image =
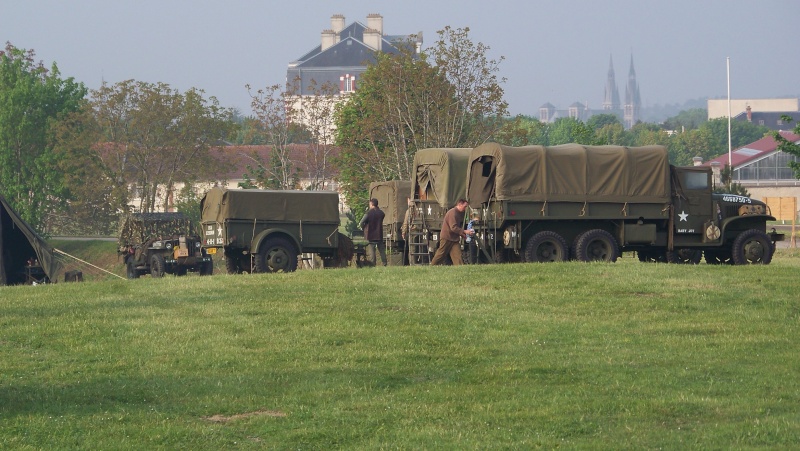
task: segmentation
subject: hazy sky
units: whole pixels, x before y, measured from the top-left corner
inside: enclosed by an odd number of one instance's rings
[[[384,33],[393,35],[423,32],[424,47],[434,44],[439,29],[469,27],[472,41],[490,45],[492,58],[506,57],[500,66],[506,95],[512,114],[538,115],[538,108],[547,101],[562,109],[577,100],[599,109],[603,100],[609,57],[613,56],[617,82],[622,99],[632,54],[643,105],[682,104],[689,99],[727,96],[726,57],[730,57],[732,98],[800,96],[800,53],[795,36],[800,7],[798,0],[683,0],[661,1],[639,0],[525,0],[505,1],[444,0],[396,0],[391,2],[360,0],[229,1],[173,0],[0,0],[0,39],[19,48],[32,49],[47,66],[56,61],[64,77],[73,77],[95,90],[104,81],[114,83],[129,79],[166,83],[182,91],[192,87],[203,89],[207,96],[216,96],[224,106],[236,107],[245,115],[251,114],[246,84],[257,88],[284,82],[288,64],[319,44],[321,30],[329,28],[332,14],[344,14],[347,25],[357,20],[365,24],[368,13],[380,13],[384,19]]]

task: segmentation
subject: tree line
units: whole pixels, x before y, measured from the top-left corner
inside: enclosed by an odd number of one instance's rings
[[[253,114],[242,118],[236,110],[222,107],[216,98],[195,87],[182,93],[166,84],[128,80],[91,90],[72,78],[63,78],[54,62],[49,68],[35,60],[35,52],[7,45],[0,55],[0,192],[34,228],[46,234],[114,234],[118,216],[134,209],[146,212],[175,208],[197,213],[200,193],[192,189],[199,183],[217,180],[232,168],[226,144],[261,144],[270,146],[269,157],[251,154],[240,185],[247,188],[297,189],[301,177],[308,182],[307,189],[328,189],[333,169],[348,204],[356,210],[366,206],[369,182],[412,178],[415,151],[430,147],[473,147],[490,140],[513,146],[576,143],[591,145],[665,145],[674,165],[689,165],[695,155],[707,160],[727,151],[727,119],[705,120],[705,109],[688,110],[662,124],[640,123],[626,131],[615,114],[599,114],[584,122],[567,117],[545,124],[530,116],[509,116],[499,69],[504,58],[489,59],[489,46],[471,41],[468,28],[444,28],[431,48],[417,54],[411,41],[395,54],[378,53],[368,65],[356,91],[341,97],[336,86],[312,84],[302,93],[296,80],[255,90],[248,86]],[[769,130],[750,123],[733,122],[734,148],[762,138]],[[781,143],[783,150],[800,155],[796,145]],[[296,143],[304,143],[301,159],[291,151]]]

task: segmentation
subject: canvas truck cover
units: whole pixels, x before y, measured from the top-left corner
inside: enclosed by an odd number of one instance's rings
[[[25,278],[20,275],[28,259],[33,258],[39,260],[39,265],[47,276],[53,282],[57,281],[62,271],[62,265],[56,260],[53,249],[15,212],[4,198],[0,195],[0,286],[25,282]]]
[[[118,245],[122,246],[131,245],[140,245],[145,243],[148,239],[165,238],[181,235],[190,235],[198,233],[193,227],[192,221],[185,214],[178,212],[158,213],[135,213],[126,215],[120,220]]]
[[[402,223],[406,212],[408,208],[408,203],[407,199],[411,193],[411,181],[406,181],[395,180],[393,181],[375,182],[371,183],[369,188],[370,198],[378,198],[379,206],[385,214],[384,223]]]
[[[207,192],[201,202],[201,221],[222,223],[227,219],[265,220],[270,221],[339,223],[338,194],[333,191],[274,190],[239,189],[231,190],[214,187]]]
[[[466,175],[471,149],[467,148],[429,148],[417,151],[414,158],[415,177],[413,189],[413,193],[431,192],[441,207],[449,208],[455,205],[459,198],[466,197]]]
[[[617,202],[670,203],[670,177],[667,149],[662,146],[628,147],[618,146],[586,146],[575,144],[567,144],[549,147],[539,146],[511,147],[493,143],[487,143],[473,149],[470,156],[470,168],[468,176],[468,197],[472,204],[486,203],[491,199],[502,200],[549,202]]]

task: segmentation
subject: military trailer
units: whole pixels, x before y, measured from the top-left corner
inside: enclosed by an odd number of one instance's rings
[[[407,263],[407,246],[406,241],[402,236],[401,230],[408,210],[408,201],[411,191],[411,181],[395,181],[372,182],[369,189],[370,197],[378,200],[378,206],[385,214],[383,225],[383,235],[386,246],[387,257],[389,266],[401,266]]]
[[[162,277],[166,274],[185,275],[190,271],[197,272],[201,275],[209,275],[213,273],[213,260],[202,248],[200,238],[195,230],[192,221],[182,213],[138,213],[127,215],[121,220],[118,247],[118,254],[123,256],[127,277],[132,280],[148,273],[153,277]]]
[[[481,261],[510,261],[547,262],[573,260],[614,262],[623,251],[636,251],[640,260],[653,262],[698,263],[704,253],[706,262],[712,264],[769,264],[774,253],[775,241],[783,239],[783,235],[766,232],[767,221],[774,221],[765,203],[747,197],[713,193],[712,174],[710,167],[674,167],[669,164],[666,147],[658,146],[634,147],[577,145],[510,147],[490,142],[473,149],[470,156],[467,192],[471,207],[480,211],[480,224],[475,228]]]
[[[299,254],[314,253],[322,257],[324,267],[345,266],[353,256],[352,241],[338,231],[340,221],[338,205],[338,193],[331,191],[269,190],[242,189],[231,190],[220,188],[211,188],[201,201],[201,228],[203,232],[203,247],[210,255],[223,251],[228,274],[249,273],[289,272],[297,270]]]
[[[411,196],[414,203],[410,220],[411,224],[408,236],[409,264],[428,264],[439,243],[439,234],[445,213],[456,204],[459,199],[465,197],[466,187],[466,175],[471,149],[467,148],[430,148],[417,151],[414,158],[414,178],[411,183]]]

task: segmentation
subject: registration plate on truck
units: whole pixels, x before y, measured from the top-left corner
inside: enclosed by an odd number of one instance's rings
[[[212,247],[211,248],[207,248],[206,252],[208,253],[206,254],[216,254],[217,250],[216,248]]]

